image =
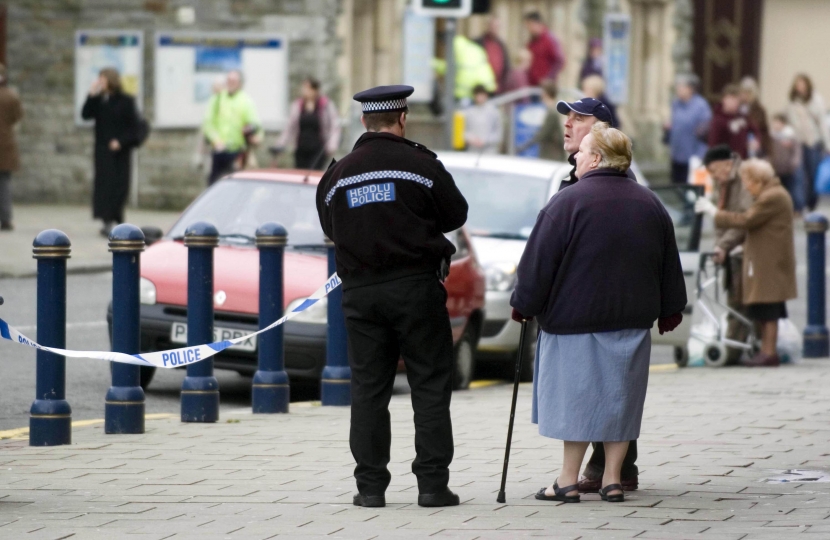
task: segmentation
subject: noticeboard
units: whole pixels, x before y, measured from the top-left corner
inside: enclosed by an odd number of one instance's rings
[[[154,128],[192,128],[201,126],[207,105],[216,85],[222,83],[228,71],[239,70],[243,75],[245,92],[252,98],[265,129],[282,129],[287,122],[288,106],[288,45],[285,37],[277,34],[214,32],[157,32],[155,38]]]
[[[525,104],[516,104],[513,115],[514,121],[513,131],[514,135],[514,143],[516,148],[521,148],[534,138],[536,134],[543,124],[548,112],[547,107],[539,103],[529,103]],[[516,155],[523,157],[531,157],[538,158],[540,155],[540,150],[538,144],[517,151]]]
[[[136,104],[140,110],[143,106],[143,32],[134,30],[78,30],[75,35],[75,75],[74,110],[75,124],[81,126],[91,125],[91,122],[84,121],[81,117],[81,110],[94,80],[98,78],[100,71],[105,68],[114,68],[119,72],[124,91],[136,98]]]

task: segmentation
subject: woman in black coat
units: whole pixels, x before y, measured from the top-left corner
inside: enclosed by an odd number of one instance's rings
[[[114,224],[123,223],[124,209],[129,191],[131,149],[137,145],[137,111],[134,97],[123,93],[118,72],[112,68],[106,68],[100,71],[99,77],[92,85],[82,110],[82,118],[95,121],[95,170],[93,192],[93,217],[102,220],[104,224],[101,234],[107,237]]]

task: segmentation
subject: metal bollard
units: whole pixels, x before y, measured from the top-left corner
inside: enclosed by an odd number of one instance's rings
[[[289,379],[284,367],[284,333],[282,325],[258,336],[258,370],[254,376],[252,386],[252,413],[289,413],[290,390]],[[260,264],[259,297],[259,329],[265,328],[281,317],[284,310],[283,278],[284,260],[284,250],[287,240],[287,231],[282,225],[275,223],[266,223],[256,230],[256,244],[259,250]]]
[[[325,406],[345,406],[351,404],[350,382],[351,378],[351,371],[348,363],[347,336],[344,316],[342,308],[342,285],[327,295],[327,333],[326,364],[321,377],[321,403]],[[333,242],[326,237],[326,242],[328,257],[328,270],[329,276],[336,271],[335,250]]]
[[[136,355],[140,351],[140,306],[139,301],[140,253],[145,249],[145,240],[143,232],[136,226],[128,224],[121,224],[114,228],[109,237],[109,249],[113,254],[113,273],[112,302],[113,310],[112,341],[112,351]],[[105,434],[137,434],[144,433],[145,394],[140,385],[140,367],[136,365],[112,362],[112,385],[107,392],[105,400]]]
[[[37,342],[43,345],[60,348],[66,348],[66,260],[70,257],[71,245],[69,238],[62,231],[51,229],[39,233],[33,243],[33,255],[37,262]],[[29,442],[30,446],[50,446],[71,444],[71,408],[65,397],[66,363],[65,357],[37,349],[36,380],[36,398],[31,407]]]
[[[828,337],[828,329],[826,323],[826,271],[825,267],[826,257],[826,247],[825,238],[828,227],[828,220],[822,215],[815,212],[805,217],[805,230],[808,236],[807,244],[808,256],[808,324],[803,333],[804,340],[803,357],[808,358],[820,358],[830,356],[830,343]]]
[[[199,222],[188,227],[185,232],[184,243],[188,250],[188,272],[187,343],[189,347],[214,342],[213,327],[214,322],[213,293],[213,250],[218,244],[218,231],[211,223]],[[187,365],[187,375],[183,381],[181,393],[181,422],[216,422],[219,418],[219,402],[220,398],[218,381],[213,374],[213,358]]]

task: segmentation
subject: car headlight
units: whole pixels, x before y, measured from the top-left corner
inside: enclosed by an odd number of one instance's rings
[[[327,298],[324,297],[303,311],[294,316],[291,320],[298,322],[316,324],[327,324]],[[286,309],[285,315],[291,312],[307,300],[305,298],[300,298],[291,302]]]
[[[157,298],[157,293],[156,288],[152,281],[142,277],[140,280],[140,287],[139,296],[141,304],[150,305],[156,304]]]
[[[487,290],[492,291],[506,292],[511,290],[515,287],[516,279],[516,272],[517,268],[515,264],[511,263],[499,263],[489,265],[484,268],[486,280],[486,286]]]

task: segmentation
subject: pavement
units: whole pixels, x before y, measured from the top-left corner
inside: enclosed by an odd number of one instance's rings
[[[99,232],[103,224],[99,221],[93,220],[89,206],[39,205],[14,205],[14,231],[0,233],[0,278],[15,277],[23,277],[36,275],[36,262],[32,257],[32,243],[37,234],[46,229],[52,228],[61,230],[69,236],[72,247],[71,256],[67,264],[68,272],[76,273],[110,270],[112,257],[107,248],[107,240]],[[131,223],[140,227],[155,226],[165,231],[174,224],[181,212],[165,212],[127,208],[125,218],[127,223]]]
[[[530,384],[521,387],[505,505],[496,503],[512,386],[496,385],[454,394],[452,406],[456,449],[449,482],[464,504],[455,508],[427,509],[416,506],[417,488],[409,467],[414,456],[411,404],[408,395],[394,395],[391,406],[393,430],[392,481],[383,510],[352,507],[353,462],[348,446],[349,408],[293,405],[288,415],[252,415],[249,409],[230,411],[216,424],[181,424],[177,415],[148,417],[145,435],[104,435],[101,420],[84,421],[74,429],[72,446],[30,448],[21,433],[0,442],[0,537],[42,540],[79,539],[347,538],[354,539],[442,538],[481,539],[559,538],[566,539],[702,539],[747,540],[830,537],[830,392],[830,359],[820,359],[775,369],[678,369],[668,365],[652,371],[639,448],[640,488],[620,504],[601,503],[597,495],[585,495],[580,505],[535,501],[533,493],[554,480],[561,465],[561,442],[540,437],[530,422]],[[790,481],[764,482],[783,475]],[[796,468],[814,472],[784,474]]]

